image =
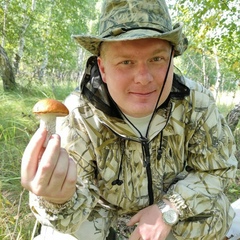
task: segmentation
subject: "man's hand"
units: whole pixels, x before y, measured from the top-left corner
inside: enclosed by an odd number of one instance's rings
[[[69,156],[65,149],[61,148],[61,140],[59,135],[54,134],[50,139],[45,149],[43,146],[47,133],[48,132],[44,129],[39,128],[34,135],[26,148],[22,159],[21,176],[21,180],[22,186],[36,195],[42,197],[46,200],[50,202],[58,204],[62,204],[70,200],[76,190],[77,172],[76,164],[74,162]]]
[[[157,205],[153,205],[139,211],[136,215],[135,214],[127,224],[129,226],[133,226],[134,224],[138,224],[136,228],[131,235],[129,239],[130,240],[137,240],[141,239],[148,240],[165,240],[169,234],[171,230],[171,226],[167,225],[163,220],[162,218],[162,214]]]

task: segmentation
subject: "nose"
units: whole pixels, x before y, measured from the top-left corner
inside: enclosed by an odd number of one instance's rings
[[[137,69],[136,67],[136,72],[135,77],[134,79],[135,83],[139,83],[143,85],[147,85],[149,82],[153,81],[153,77],[151,73],[147,64],[146,63],[142,63],[140,64],[139,65]]]

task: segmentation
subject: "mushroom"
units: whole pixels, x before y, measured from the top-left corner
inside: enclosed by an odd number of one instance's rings
[[[52,134],[56,133],[56,118],[65,116],[69,114],[69,111],[65,105],[59,101],[52,99],[47,98],[39,101],[34,105],[33,109],[33,113],[37,115],[40,120],[40,127],[43,127],[47,129],[48,133],[45,141],[44,146],[46,146],[48,141]]]

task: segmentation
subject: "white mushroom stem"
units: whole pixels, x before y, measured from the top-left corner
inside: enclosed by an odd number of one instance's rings
[[[56,130],[56,114],[52,113],[47,113],[43,114],[39,114],[40,122],[40,128],[45,128],[47,131],[47,136],[46,138],[43,146],[46,147],[49,140],[52,135],[55,134]]]

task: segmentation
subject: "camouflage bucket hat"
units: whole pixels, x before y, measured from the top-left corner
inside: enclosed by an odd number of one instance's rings
[[[101,42],[110,41],[117,41],[132,40],[148,38],[156,38],[169,41],[174,47],[175,52],[175,56],[181,55],[187,49],[188,42],[182,31],[183,24],[179,23],[172,27],[172,23],[165,0],[104,0],[99,24],[99,36],[83,35],[73,35],[73,38],[84,48],[94,55],[99,55],[99,47]]]

